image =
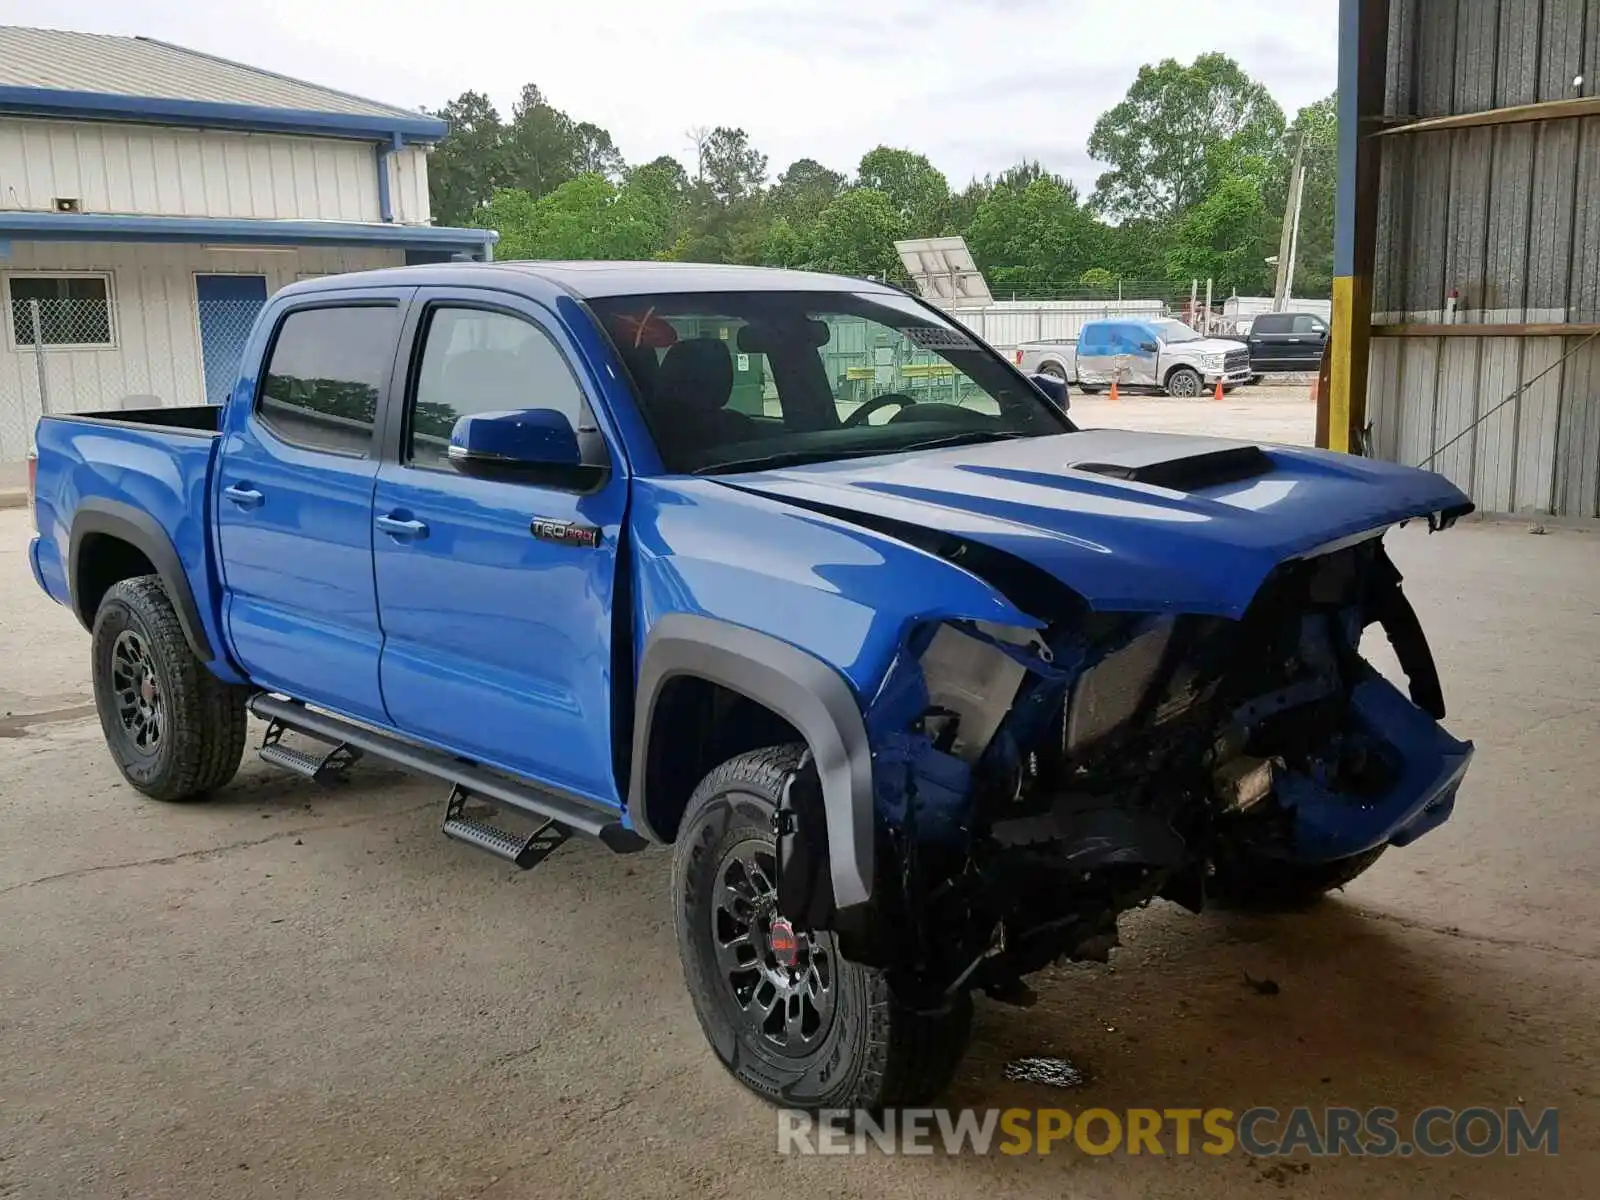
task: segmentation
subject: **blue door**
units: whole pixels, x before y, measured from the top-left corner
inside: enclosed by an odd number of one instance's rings
[[[397,460],[379,469],[374,496],[374,568],[383,635],[381,677],[383,697],[393,725],[411,735],[600,802],[620,804],[612,761],[611,622],[620,528],[629,484],[620,470],[595,491],[583,493],[542,482],[471,478],[456,471],[445,458],[451,429],[459,416],[512,409],[553,408],[569,417],[591,462],[604,462],[607,452],[593,414],[592,387],[564,331],[536,304],[487,291],[421,290],[420,341]],[[548,523],[572,523],[590,535],[580,544],[544,539]]]
[[[237,377],[239,363],[254,322],[267,297],[267,284],[264,275],[201,274],[195,277],[196,293],[207,402],[216,406],[224,403]]]
[[[381,640],[372,566],[373,538],[372,495],[378,468],[376,424],[384,409],[410,289],[366,288],[316,293],[285,313],[272,333],[259,386],[230,406],[216,473],[216,520],[225,598],[224,616],[235,655],[254,682],[350,716],[378,722],[387,720],[377,677]]]

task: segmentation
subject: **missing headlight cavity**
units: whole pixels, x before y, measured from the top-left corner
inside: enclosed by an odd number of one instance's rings
[[[1023,663],[993,644],[947,624],[938,629],[920,661],[931,707],[952,713],[957,719],[951,752],[968,763],[979,760],[1006,714],[1010,711],[1027,671]],[[1000,641],[1026,644],[1032,640],[1031,631],[1005,631],[1001,627],[983,626],[981,630]]]

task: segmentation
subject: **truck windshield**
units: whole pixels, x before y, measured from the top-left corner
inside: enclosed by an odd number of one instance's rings
[[[1071,432],[1072,424],[1038,390],[971,334],[906,297],[866,292],[747,292],[634,295],[593,299],[589,304],[620,354],[668,472],[714,474],[985,441]]]
[[[1202,340],[1202,335],[1180,321],[1168,319],[1152,322],[1152,326],[1163,342],[1173,343]]]

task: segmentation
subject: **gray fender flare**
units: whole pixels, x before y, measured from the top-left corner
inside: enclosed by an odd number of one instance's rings
[[[654,842],[666,840],[649,825],[644,780],[651,724],[662,688],[674,677],[688,675],[706,679],[763,704],[792,724],[807,742],[817,766],[827,824],[827,842],[835,905],[841,909],[868,901],[874,884],[874,817],[871,753],[863,719],[852,689],[839,672],[820,659],[781,640],[741,626],[691,614],[668,614],[658,620],[647,638],[637,685],[628,807],[632,827]]]
[[[82,543],[87,535],[102,534],[121,540],[138,549],[155,568],[172,603],[189,646],[201,662],[210,662],[214,656],[182,563],[168,535],[152,516],[124,503],[90,496],[81,502],[73,518],[68,553],[68,583],[74,612],[85,627],[92,630],[96,614],[86,610],[78,585],[81,574]]]

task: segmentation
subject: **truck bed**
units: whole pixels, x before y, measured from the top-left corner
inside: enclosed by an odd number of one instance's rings
[[[51,419],[152,427],[180,433],[191,433],[202,436],[214,436],[219,433],[223,410],[221,406],[208,405],[125,409],[58,415]]]
[[[219,640],[207,521],[209,485],[220,435],[221,409],[209,405],[44,416],[36,426],[35,514],[39,536],[32,549],[32,566],[37,579],[51,597],[72,607],[86,625],[92,621],[103,587],[92,575],[74,571],[74,555],[94,538],[111,538],[133,545],[192,616],[203,661],[214,661]]]

